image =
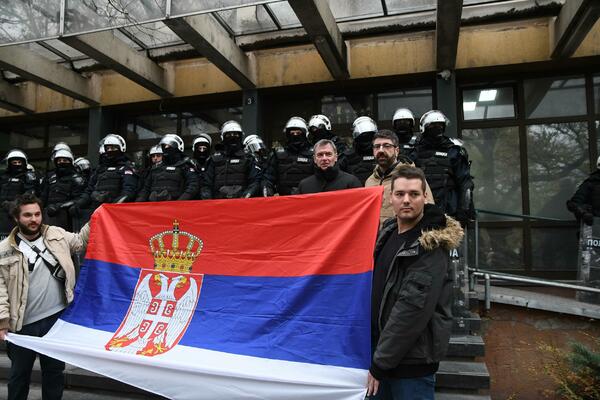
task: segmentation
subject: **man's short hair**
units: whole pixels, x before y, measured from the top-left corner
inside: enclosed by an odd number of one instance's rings
[[[391,140],[394,145],[394,146],[398,147],[399,145],[399,140],[397,136],[393,131],[386,129],[381,129],[376,132],[373,137],[373,141],[376,139],[387,139]]]
[[[316,154],[318,148],[325,147],[323,146],[329,145],[333,148],[334,154],[338,155],[337,154],[337,150],[336,146],[334,142],[328,139],[322,139],[318,141],[317,141],[313,147],[314,154],[315,152]]]
[[[10,213],[14,218],[18,219],[20,215],[21,209],[22,206],[30,204],[38,204],[41,210],[43,209],[43,205],[41,200],[34,194],[30,193],[26,193],[18,196],[16,198],[11,205]]]
[[[400,178],[411,179],[420,179],[422,183],[422,190],[424,194],[426,191],[426,178],[424,172],[419,168],[409,165],[401,165],[398,169],[392,176],[391,183],[391,188],[393,192],[393,190],[395,181]]]

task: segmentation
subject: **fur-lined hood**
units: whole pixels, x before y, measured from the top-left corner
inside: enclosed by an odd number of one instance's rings
[[[445,215],[446,226],[435,229],[427,230],[423,230],[421,235],[419,238],[419,242],[425,250],[432,250],[438,247],[442,247],[448,251],[459,247],[464,235],[464,232],[459,222],[453,218]]]

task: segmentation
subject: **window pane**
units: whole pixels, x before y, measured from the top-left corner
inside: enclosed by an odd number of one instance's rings
[[[237,35],[253,33],[277,29],[276,25],[266,11],[262,6],[254,6],[250,7],[246,7],[230,10],[221,11],[217,13],[233,31]]]
[[[52,0],[10,0],[10,1],[0,1],[0,19],[3,21],[0,24],[0,43],[8,43],[25,40],[46,38],[54,36],[58,36],[59,28],[60,1]]]
[[[284,28],[300,27],[301,25],[295,13],[287,1],[266,5],[268,6],[275,15],[281,27]]]
[[[504,127],[502,128],[474,129],[462,130],[462,137],[472,163],[471,172],[475,179],[474,203],[476,208],[503,213],[522,214],[521,176],[519,152],[519,135],[517,127]],[[480,220],[506,220],[511,218],[482,213],[479,216]]]
[[[49,140],[48,147],[51,148],[58,142],[65,142],[70,146],[74,146],[87,144],[88,140],[87,132],[88,128],[87,122],[74,122],[72,123],[68,123],[57,125],[51,125],[49,128]]]
[[[189,13],[204,11],[214,11],[226,8],[241,6],[248,4],[256,4],[258,0],[172,0],[171,8],[173,16]]]
[[[578,249],[577,228],[575,227],[569,228],[558,227],[554,228],[536,228],[531,230],[532,244],[532,270],[549,270],[554,271],[559,270],[563,271],[568,270],[576,270],[577,266]]]
[[[513,87],[502,87],[500,88],[491,88],[472,90],[463,90],[463,111],[465,120],[475,120],[499,118],[510,118],[515,116],[515,112],[513,91]]]
[[[396,109],[405,107],[410,109],[415,116],[416,124],[418,126],[418,120],[422,114],[432,109],[432,92],[431,88],[415,89],[387,92],[377,94],[378,106],[378,121],[381,121],[382,128],[390,128],[393,115]]]
[[[352,124],[357,117],[362,116],[373,116],[373,106],[372,108],[373,99],[372,95],[359,94],[351,96],[325,96],[321,98],[321,114],[328,116],[332,124],[332,130],[338,136],[344,139],[349,146],[351,142]]]
[[[3,156],[10,150],[14,148],[19,148],[24,150],[31,149],[40,149],[45,147],[45,126],[36,126],[34,127],[17,127],[1,133],[3,140],[0,140],[0,149]]]
[[[600,114],[600,76],[595,76],[593,79],[593,87],[595,108],[595,112],[596,114]]]
[[[191,146],[193,139],[201,133],[206,133],[212,136],[213,144],[221,142],[220,135],[220,128],[223,123],[229,120],[235,120],[242,123],[242,107],[233,107],[231,108],[216,109],[210,110],[205,110],[201,112],[186,112],[182,113],[182,121],[181,134],[186,144],[186,148]]]
[[[123,2],[122,1],[106,0],[85,1],[79,0],[67,0],[67,7],[65,17],[65,33],[78,33],[98,29],[102,29],[113,26],[121,26],[141,23],[152,20],[164,17],[166,13],[166,0],[143,0]]]
[[[589,168],[588,145],[588,131],[586,122],[577,122],[573,123],[562,123],[542,125],[531,125],[527,127],[528,164],[530,205],[531,215],[564,219],[572,219],[573,215],[567,211],[565,203],[571,197],[579,183],[588,176]]]
[[[524,82],[526,117],[531,118],[554,117],[562,116],[581,115],[586,114],[585,78],[568,78],[562,79],[548,78],[528,80]]]
[[[523,236],[522,229],[518,227],[495,228],[485,227],[480,227],[479,232],[479,267],[484,269],[503,270],[515,270],[524,269]]]
[[[407,13],[419,11],[432,10],[436,10],[436,0],[386,0],[387,9],[389,14]]]
[[[329,5],[333,15],[336,20],[346,20],[355,19],[378,16],[383,16],[383,9],[380,1],[340,0],[329,0]]]
[[[155,22],[151,23],[139,25],[126,28],[124,28],[143,43],[148,48],[152,48],[183,43],[181,39],[162,22]]]

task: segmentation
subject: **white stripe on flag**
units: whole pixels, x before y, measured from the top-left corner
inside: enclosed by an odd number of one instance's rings
[[[365,398],[367,370],[294,362],[239,355],[179,345],[162,355],[150,357],[127,354],[105,350],[104,346],[112,337],[112,333],[91,329],[59,320],[48,334],[43,338],[9,334],[7,339],[13,343],[64,361],[75,366],[98,373],[169,398],[197,400],[222,398],[235,399],[275,399],[280,400],[311,399],[361,400]]]

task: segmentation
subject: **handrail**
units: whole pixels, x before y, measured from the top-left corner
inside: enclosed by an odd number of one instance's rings
[[[483,277],[487,280],[491,278],[526,283],[548,286],[570,289],[595,293],[600,293],[600,288],[590,287],[570,284],[537,278],[532,278],[515,275],[484,270],[480,270],[473,268],[469,268],[469,271],[472,276],[479,276]]]
[[[529,219],[542,220],[558,222],[574,222],[574,220],[562,219],[546,217],[537,216],[524,214],[515,214],[495,211],[480,209],[475,209],[476,213],[482,213],[494,215],[511,217],[518,218]]]

